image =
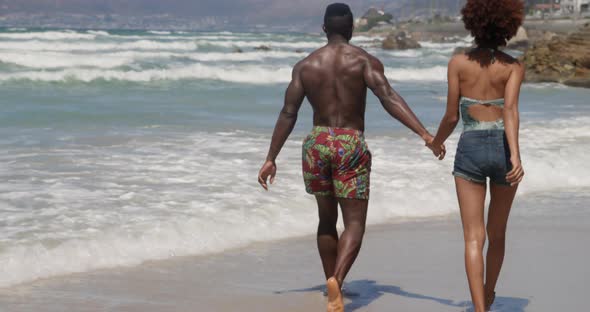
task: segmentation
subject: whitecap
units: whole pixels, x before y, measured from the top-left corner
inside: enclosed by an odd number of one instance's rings
[[[172,33],[169,31],[157,31],[151,30],[153,31],[148,31],[148,33],[158,35],[169,35]]]
[[[387,78],[391,80],[398,81],[413,81],[418,82],[422,81],[426,82],[439,81],[447,81],[447,66],[433,66],[435,67],[421,68],[387,68],[385,73]]]
[[[13,33],[0,33],[0,39],[13,39],[26,40],[37,39],[49,41],[76,40],[84,39],[87,40],[92,40],[96,38],[96,34],[86,33],[80,33],[68,31],[49,31],[45,32],[35,32]]]

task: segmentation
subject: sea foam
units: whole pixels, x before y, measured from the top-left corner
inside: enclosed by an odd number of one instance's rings
[[[275,84],[286,83],[291,80],[292,66],[242,65],[208,65],[200,63],[196,63],[192,65],[163,69],[129,70],[118,70],[88,69],[80,68],[51,71],[26,71],[0,74],[0,81],[18,81],[22,80],[52,82],[78,81],[87,83],[101,80],[112,81],[146,82],[167,80],[171,81],[178,80],[216,80],[236,83],[259,84]],[[446,81],[446,69],[443,65],[430,68],[404,68],[398,69],[390,68],[386,69],[386,77],[394,81],[410,81],[423,82]],[[101,66],[109,67],[116,66],[126,61],[113,59],[110,64],[108,60]],[[214,60],[214,57],[205,56],[201,59]],[[26,63],[27,59],[23,58],[22,63]]]
[[[25,40],[38,39],[51,41],[74,40],[78,40],[82,39],[87,40],[92,40],[96,38],[96,34],[92,33],[65,32],[60,31],[50,31],[46,32],[30,32],[8,33],[4,33],[0,32],[0,39],[14,39]]]
[[[74,178],[85,173],[72,171],[62,174],[49,168],[35,168],[36,181],[22,181],[5,188],[5,182],[0,183],[1,194],[3,211],[11,212],[11,217],[1,216],[7,222],[2,241],[9,241],[6,234],[21,237],[19,245],[5,246],[0,254],[0,286],[6,286],[51,276],[111,267],[136,265],[148,260],[166,259],[175,256],[208,254],[260,242],[314,234],[316,210],[313,197],[305,195],[300,170],[300,137],[288,141],[278,161],[280,167],[276,182],[268,193],[262,191],[256,181],[256,173],[268,145],[268,138],[242,131],[218,133],[199,133],[150,143],[134,140],[114,146],[63,149],[55,152],[69,158],[72,166],[93,172],[92,190]],[[451,168],[458,135],[453,135],[448,143],[448,161],[436,161],[415,136],[404,132],[392,136],[368,136],[367,141],[374,156],[369,224],[379,224],[418,218],[428,218],[458,213]],[[586,116],[543,123],[529,122],[523,124],[522,141],[523,162],[527,175],[519,191],[519,196],[585,187],[590,187],[590,172],[588,150],[590,120]],[[17,230],[29,217],[25,211],[19,215],[12,205],[30,200],[31,196],[43,201],[35,213],[46,220],[41,228],[29,228],[30,234]],[[72,230],[81,226],[88,230],[81,232]],[[16,156],[23,151],[9,151]]]
[[[39,69],[66,68],[94,67],[97,68],[114,68],[126,65],[140,64],[141,62],[154,61],[165,63],[169,63],[177,59],[184,59],[196,62],[229,62],[262,61],[266,59],[298,59],[307,55],[303,53],[272,51],[265,52],[259,51],[254,51],[241,53],[201,52],[191,52],[143,51],[127,51],[96,53],[75,53],[46,51],[32,52],[0,51],[0,62],[8,64],[13,64],[25,67]]]

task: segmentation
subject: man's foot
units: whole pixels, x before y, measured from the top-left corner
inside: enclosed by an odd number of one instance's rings
[[[496,293],[493,291],[490,293],[486,294],[485,301],[485,311],[490,311],[491,307],[492,306],[494,302],[496,297]]]
[[[327,283],[328,299],[327,312],[344,312],[344,307],[342,295],[339,283],[333,276],[332,278],[328,279]]]
[[[342,286],[341,289],[341,293],[344,299],[345,298],[350,298],[359,297],[360,295],[360,293],[354,291],[349,289],[344,286]],[[327,289],[324,289],[323,292],[322,291],[324,297],[327,297],[328,295]]]

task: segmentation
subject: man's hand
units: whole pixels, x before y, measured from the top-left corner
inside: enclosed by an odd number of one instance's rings
[[[259,172],[258,179],[259,184],[266,190],[268,191],[268,188],[267,181],[270,175],[270,184],[273,184],[274,182],[275,177],[277,169],[276,165],[274,161],[267,160],[263,165]]]
[[[426,146],[433,152],[434,156],[438,158],[439,160],[443,160],[445,158],[446,154],[446,146],[443,144],[435,144],[434,139],[435,138],[430,135],[428,135],[428,136],[424,138],[426,143]]]
[[[523,179],[524,177],[524,171],[521,162],[520,157],[516,156],[518,157],[511,157],[512,169],[511,171],[507,173],[506,179],[508,183],[512,186],[518,185]]]

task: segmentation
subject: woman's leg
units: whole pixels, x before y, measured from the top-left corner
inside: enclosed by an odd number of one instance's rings
[[[489,242],[487,254],[486,277],[485,291],[486,297],[491,297],[494,292],[503,262],[505,251],[505,237],[509,215],[518,186],[511,187],[492,184],[490,188],[491,200],[488,215],[487,233]]]
[[[471,295],[475,310],[475,312],[485,312],[484,287],[484,272],[483,249],[486,235],[484,217],[484,210],[486,191],[486,185],[471,182],[459,177],[455,177],[455,181],[456,185],[464,233],[465,247],[465,264]]]

